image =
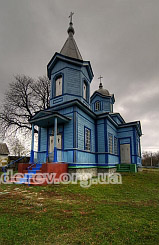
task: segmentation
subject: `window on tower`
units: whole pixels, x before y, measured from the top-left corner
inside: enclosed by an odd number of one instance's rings
[[[59,96],[62,95],[62,76],[58,76],[60,77],[56,78],[55,83],[55,96]]]
[[[87,84],[84,80],[83,87],[83,97],[86,101],[87,99]]]
[[[96,101],[95,104],[95,111],[99,111],[100,109],[100,101]]]

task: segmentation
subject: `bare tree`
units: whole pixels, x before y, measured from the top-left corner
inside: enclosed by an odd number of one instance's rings
[[[39,104],[38,102],[39,109],[43,109],[44,110],[48,108],[49,108],[50,104],[50,82],[47,77],[43,76],[45,77],[39,77],[37,81],[32,84],[33,95],[36,102],[38,98],[38,100]]]
[[[4,137],[8,132],[16,132],[21,129],[23,132],[27,132],[31,130],[31,126],[28,121],[36,112],[43,109],[47,109],[49,106],[49,100],[50,82],[47,77],[39,77],[36,81],[30,77],[23,75],[16,75],[14,81],[9,85],[9,89],[5,96],[4,102],[1,107],[0,112],[0,125],[1,133]],[[37,132],[36,128],[34,132]]]
[[[18,156],[19,157],[25,155],[26,155],[27,151],[25,148],[25,147],[17,137],[14,138],[13,136],[11,139],[10,137],[10,142],[8,143],[9,145],[10,153],[14,155],[14,156]]]
[[[152,166],[150,165],[154,166],[158,166],[159,168],[159,152],[153,152],[155,153],[149,152],[145,151],[147,152],[143,152],[142,157],[142,165],[145,166]]]

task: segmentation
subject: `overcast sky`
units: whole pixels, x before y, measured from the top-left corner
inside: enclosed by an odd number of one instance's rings
[[[99,81],[98,78],[102,74],[104,87],[114,94],[116,100],[113,111],[121,113],[126,121],[141,120],[143,134],[142,139],[142,150],[159,150],[159,0],[63,0],[0,0],[0,100],[3,100],[5,92],[9,83],[13,80],[13,75],[18,74],[23,74],[31,76],[35,78],[46,74],[46,67],[54,53],[60,51],[67,37],[67,31],[69,20],[68,18],[70,11],[74,11],[73,21],[75,32],[75,39],[84,60],[90,60],[95,75],[91,87],[91,92],[98,88]]]

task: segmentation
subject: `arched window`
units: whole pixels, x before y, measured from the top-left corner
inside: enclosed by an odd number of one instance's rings
[[[83,87],[83,97],[86,101],[87,99],[87,84],[84,80]]]
[[[62,76],[60,76],[56,78],[55,83],[55,96],[59,96],[62,95]]]
[[[100,103],[101,102],[97,101],[95,103],[95,111],[99,111],[100,109]]]

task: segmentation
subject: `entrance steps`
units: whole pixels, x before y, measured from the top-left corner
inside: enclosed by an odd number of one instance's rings
[[[137,172],[137,169],[136,164],[126,164],[120,163],[122,164],[117,164],[117,172]]]
[[[8,181],[16,184],[24,184],[31,185],[44,186],[50,184],[57,184],[63,181],[63,180],[65,176],[68,172],[68,163],[60,162],[49,162],[51,163],[35,164],[37,163],[30,165],[23,163],[19,164],[18,169],[18,173],[17,173]]]
[[[37,174],[42,174],[41,168],[42,166],[42,164],[35,164],[34,167],[27,169],[29,170],[24,170],[23,173],[19,173],[19,175],[19,177],[17,174],[16,178],[13,178],[9,181],[12,183],[18,184],[35,185],[46,185],[47,183],[46,178],[43,177],[42,180],[42,182],[38,181],[38,176]],[[20,176],[21,175],[23,175],[23,177]],[[37,181],[35,181],[36,179]]]

